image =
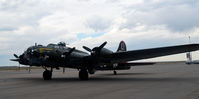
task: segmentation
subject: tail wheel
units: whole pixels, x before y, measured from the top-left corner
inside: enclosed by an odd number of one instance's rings
[[[79,79],[82,80],[88,80],[88,73],[86,69],[81,69],[79,72]]]
[[[43,73],[43,79],[46,80],[51,80],[52,78],[52,72],[48,70],[45,70]]]

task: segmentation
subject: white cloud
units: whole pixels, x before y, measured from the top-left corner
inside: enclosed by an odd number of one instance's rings
[[[4,56],[8,54],[11,59],[11,54],[14,53],[20,54],[29,46],[34,44],[35,42],[46,45],[49,43],[56,43],[60,41],[65,41],[71,45],[81,49],[82,45],[90,46],[91,48],[99,45],[105,41],[108,41],[107,47],[115,51],[120,40],[126,41],[129,49],[137,49],[163,46],[179,44],[183,44],[188,42],[188,35],[190,35],[192,42],[199,42],[199,16],[198,12],[199,8],[199,2],[196,0],[179,0],[175,1],[171,0],[110,0],[69,0],[65,1],[61,0],[13,0],[1,0],[0,3],[0,55]],[[86,35],[85,37],[78,37],[79,34]],[[181,59],[185,57],[180,56],[175,56]],[[5,57],[0,57],[0,59],[5,59]],[[169,57],[169,59],[175,59],[170,57]],[[197,54],[195,57],[199,57]],[[8,61],[7,64],[11,64]]]
[[[188,1],[186,0],[179,0],[175,1],[161,0],[163,1],[152,2],[148,1],[138,5],[132,5],[128,7],[125,14],[123,15],[128,19],[127,23],[124,24],[122,28],[130,28],[134,27],[137,23],[139,23],[147,25],[163,25],[167,26],[170,30],[178,31],[182,31],[191,29],[194,27],[198,27],[199,25],[199,23],[196,21],[199,21],[199,14],[197,13],[199,9],[198,4],[199,6],[199,2],[195,0]]]

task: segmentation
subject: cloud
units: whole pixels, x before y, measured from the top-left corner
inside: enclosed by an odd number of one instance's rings
[[[165,0],[159,1],[153,0],[155,1],[150,1],[146,2],[136,5],[129,5],[124,16],[127,20],[127,22],[121,26],[123,27],[121,28],[132,28],[138,24],[153,25],[164,25],[168,27],[168,29],[175,31],[186,31],[191,29],[194,27],[198,27],[199,25],[198,20],[199,22],[199,14],[197,13],[199,9],[198,4],[199,6],[199,2],[195,0],[191,0],[189,1],[185,0],[171,1]]]
[[[105,18],[103,18],[99,16],[91,16],[91,18],[87,20],[86,25],[90,28],[94,30],[94,32],[97,32],[95,33],[100,32],[104,32],[110,27],[112,23],[111,20],[109,20]]]
[[[92,48],[101,44],[105,41],[108,41],[107,48],[115,51],[121,39],[127,43],[129,50],[172,45],[180,44],[184,44],[188,42],[188,35],[190,35],[192,42],[199,42],[199,16],[198,12],[199,8],[199,1],[195,0],[179,0],[175,1],[171,0],[110,0],[69,0],[65,1],[61,0],[23,0],[0,0],[0,46],[1,44],[0,53],[0,60],[7,60],[6,64],[15,64],[9,62],[9,58],[12,58],[13,53],[21,54],[26,48],[37,43],[45,45],[49,43],[56,43],[60,41],[63,41],[82,50],[82,45],[84,45]],[[185,57],[179,56],[177,57],[181,59]],[[174,59],[173,57],[168,59]],[[8,55],[8,57],[4,56]]]

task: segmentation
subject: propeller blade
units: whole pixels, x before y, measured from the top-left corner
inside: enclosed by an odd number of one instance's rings
[[[14,54],[13,55],[17,58],[19,58],[18,55]]]
[[[99,46],[99,49],[101,49],[107,44],[106,40],[104,43]]]
[[[69,56],[75,49],[75,47],[74,47],[70,50],[68,51],[70,52],[66,52],[62,55],[65,55],[65,57]]]
[[[89,52],[91,52],[93,51],[89,48],[85,46],[82,47]]]
[[[19,59],[10,59],[10,61],[19,61]]]
[[[74,47],[67,53],[70,54],[75,50],[75,47]]]

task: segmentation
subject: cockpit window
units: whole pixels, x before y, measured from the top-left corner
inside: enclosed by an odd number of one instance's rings
[[[48,44],[47,47],[54,48],[58,48],[60,47],[56,44]]]
[[[47,47],[54,48],[67,48],[66,45],[66,43],[62,42],[57,43],[59,44],[48,44]]]
[[[28,54],[29,52],[30,54],[33,49],[33,47],[29,47],[27,50]]]

